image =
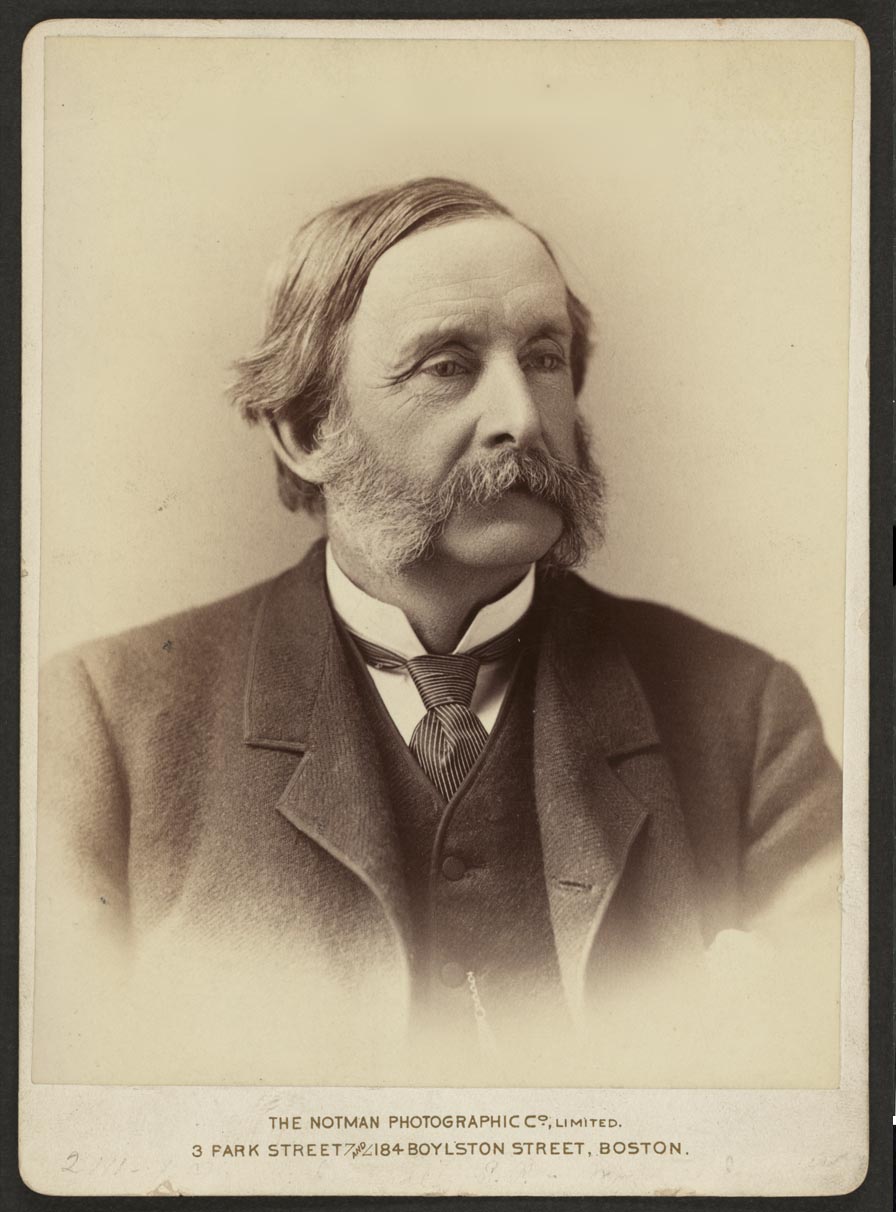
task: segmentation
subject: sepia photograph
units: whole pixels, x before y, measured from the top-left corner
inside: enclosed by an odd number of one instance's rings
[[[605,1193],[651,1194],[672,1164],[697,1194],[832,1194],[860,1183],[867,1154],[862,1106],[867,704],[867,368],[867,44],[849,22],[166,22],[47,22],[30,34],[25,61],[25,662],[23,846],[23,1078],[37,1190],[75,1194],[156,1193],[143,1172],[49,1161],[53,1116],[84,1125],[152,1106],[175,1193],[588,1194],[600,1162]],[[270,1110],[269,1137],[231,1138],[268,1156],[314,1126],[386,1150],[375,1169],[335,1160],[268,1169],[200,1134],[175,1146],[160,1102],[213,1097]],[[819,1138],[847,1138],[847,1152],[822,1167],[797,1131],[768,1143],[802,1097],[824,1105]],[[753,1099],[741,1145],[696,1148],[698,1091],[700,1125],[736,1123],[737,1097]],[[630,1149],[641,1092],[651,1092],[656,1134]],[[492,1149],[476,1117],[536,1134]],[[453,1135],[408,1135],[450,1107]],[[570,1138],[561,1106],[599,1133]],[[755,1156],[771,1147],[767,1176],[757,1180]]]

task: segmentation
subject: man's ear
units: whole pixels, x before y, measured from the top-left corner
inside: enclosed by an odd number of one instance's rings
[[[323,482],[321,453],[317,446],[308,451],[296,441],[288,424],[278,422],[272,418],[265,418],[263,424],[269,440],[279,460],[303,481],[319,485]]]

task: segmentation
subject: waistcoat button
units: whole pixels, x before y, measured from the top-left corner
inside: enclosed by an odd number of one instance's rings
[[[456,988],[464,984],[466,978],[464,968],[459,963],[451,961],[442,965],[440,973],[441,980],[443,984],[450,988]]]
[[[466,865],[459,857],[453,856],[448,856],[443,861],[441,867],[441,872],[446,879],[454,881],[461,879],[465,874],[467,870]]]

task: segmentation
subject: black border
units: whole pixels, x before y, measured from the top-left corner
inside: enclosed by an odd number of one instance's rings
[[[168,1207],[168,1197],[63,1197],[38,1195],[24,1185],[17,1171],[17,1151],[18,773],[19,732],[20,428],[20,361],[21,47],[28,30],[43,20],[69,18],[473,18],[838,18],[860,25],[871,47],[871,288],[870,545],[871,556],[870,675],[870,924],[871,942],[870,1167],[863,1185],[845,1196],[791,1197],[477,1197],[475,1208],[500,1207],[501,1212],[532,1212],[552,1208],[580,1212],[606,1202],[610,1212],[686,1212],[723,1206],[727,1212],[766,1212],[781,1205],[807,1212],[849,1212],[892,1207],[891,1118],[894,1109],[892,804],[893,800],[893,601],[887,575],[890,552],[888,530],[896,518],[893,481],[893,64],[894,6],[891,0],[818,0],[813,4],[771,0],[692,0],[561,2],[509,3],[505,0],[391,0],[387,2],[233,3],[226,0],[195,0],[188,5],[159,0],[81,3],[11,0],[14,7],[0,11],[0,141],[2,156],[0,216],[0,268],[3,284],[0,364],[4,393],[0,417],[0,586],[0,766],[5,790],[0,840],[0,1079],[0,1209],[109,1211],[122,1205],[148,1211]],[[306,1212],[398,1208],[411,1212],[461,1203],[458,1198],[408,1197],[203,1197],[193,1197],[210,1210],[246,1206],[255,1212],[299,1206]]]

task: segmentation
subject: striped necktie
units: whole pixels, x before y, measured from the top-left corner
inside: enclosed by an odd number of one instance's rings
[[[420,656],[404,658],[351,632],[351,637],[368,664],[380,669],[392,670],[407,669],[422,699],[427,712],[417,725],[410,740],[410,748],[423,770],[447,800],[452,798],[466,777],[487,742],[488,732],[470,707],[480,664],[501,661],[519,649],[522,637],[522,626],[517,625],[488,642],[461,654]]]

